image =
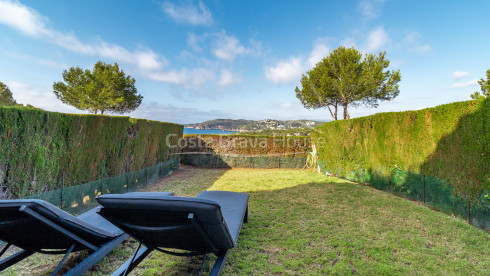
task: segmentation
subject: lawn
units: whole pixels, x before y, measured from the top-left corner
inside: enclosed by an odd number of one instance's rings
[[[204,190],[223,190],[250,193],[249,222],[243,226],[236,248],[231,251],[223,275],[259,275],[288,274],[293,275],[350,274],[457,274],[488,275],[490,264],[490,235],[486,232],[469,225],[462,220],[430,209],[420,204],[381,191],[344,180],[300,170],[204,169],[183,167],[178,171],[146,188],[147,191],[173,191],[179,196],[194,196]],[[134,275],[179,275],[197,272],[200,265],[200,257],[172,257],[155,251],[133,271]],[[93,268],[91,275],[108,275],[129,258],[137,243],[130,239],[120,246]],[[46,257],[37,254],[8,270],[8,274],[44,274],[53,269],[60,256]],[[84,254],[70,258],[69,264],[73,265],[81,259]],[[215,258],[209,258],[205,269],[209,270]]]

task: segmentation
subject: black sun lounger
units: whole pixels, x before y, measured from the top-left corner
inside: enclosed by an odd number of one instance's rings
[[[126,275],[131,271],[153,250],[157,250],[167,254],[182,256],[189,256],[204,255],[200,275],[202,272],[207,252],[215,253],[217,258],[210,275],[219,275],[225,263],[229,249],[235,246],[243,222],[247,222],[249,194],[220,191],[205,191],[193,198],[166,196],[156,193],[109,194],[98,197],[98,202],[103,206],[98,213],[140,242],[138,248],[132,258],[111,275]],[[180,252],[170,251],[170,249],[185,250]]]
[[[22,250],[0,261],[0,272],[9,267],[37,252],[45,254],[65,254],[51,275],[55,275],[62,266],[70,253],[87,249],[94,252],[65,275],[81,275],[128,237],[125,233],[103,218],[97,212],[98,206],[76,217],[43,200],[29,199],[19,199],[17,200],[0,200],[0,239],[7,243],[0,252],[1,257],[12,244],[22,249]]]

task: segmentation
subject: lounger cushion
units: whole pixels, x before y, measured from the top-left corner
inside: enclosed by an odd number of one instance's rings
[[[99,205],[98,207],[90,209],[90,210],[76,217],[76,219],[78,219],[89,224],[89,225],[96,226],[99,228],[114,234],[119,235],[123,233],[123,231],[115,226],[111,223],[98,214],[98,212],[101,207]]]
[[[96,198],[100,205],[104,207],[123,210],[125,209],[134,210],[152,210],[168,212],[178,212],[187,213],[194,212],[199,219],[201,223],[212,224],[220,224],[223,220],[219,204],[213,201],[203,199],[202,201],[195,198],[169,196],[158,193],[150,193],[144,192],[140,193],[134,192],[136,193],[114,194],[108,194],[100,196]]]
[[[143,241],[148,247],[155,247],[174,248],[195,251],[203,251],[207,246],[194,228],[176,231],[146,231],[140,229],[157,229],[163,227],[183,225],[190,225],[188,214],[193,213],[216,248],[223,249],[234,248],[241,223],[236,223],[237,213],[245,214],[246,203],[243,207],[243,199],[249,195],[229,192],[223,199],[224,208],[217,201],[209,200],[203,197],[215,195],[215,199],[220,198],[216,192],[208,192],[211,194],[203,194],[201,198],[195,198],[179,197],[145,193],[111,194],[100,196],[96,199],[103,207],[100,214],[138,240]],[[233,225],[230,233],[224,213],[228,216]],[[240,207],[235,206],[232,194],[237,195],[236,201]],[[129,224],[139,226],[140,230],[126,226]],[[239,208],[244,210],[238,211],[233,208]],[[231,211],[223,210],[230,207]]]
[[[0,239],[7,241],[12,241],[15,245],[32,250],[55,249],[66,249],[74,242],[49,227],[28,215],[19,211],[20,207],[26,206],[51,221],[97,246],[109,241],[123,233],[115,227],[109,227],[108,222],[97,214],[94,209],[85,213],[78,218],[60,209],[49,203],[42,200],[32,199],[21,199],[17,200],[0,200]],[[76,249],[85,249],[77,245]],[[100,223],[100,227],[95,223]]]
[[[196,196],[196,198],[209,200],[217,202],[221,208],[222,214],[230,232],[233,241],[235,245],[247,210],[248,205],[249,195],[245,193],[241,193],[222,191],[204,191]]]
[[[174,193],[172,192],[129,192],[124,194],[127,194],[125,195],[136,194],[142,196],[142,195],[149,196],[174,196]]]

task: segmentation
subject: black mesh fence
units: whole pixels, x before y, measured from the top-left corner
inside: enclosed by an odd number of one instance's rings
[[[297,157],[279,156],[255,156],[233,155],[203,154],[181,154],[181,161],[182,164],[206,168],[241,168],[264,169],[301,169],[305,166],[306,160],[306,156]]]
[[[66,187],[26,197],[27,198],[44,200],[72,214],[78,214],[98,204],[95,199],[99,195],[113,193],[122,193],[139,190],[145,186],[155,182],[169,173],[179,168],[179,158],[173,158],[173,159],[153,165],[137,171],[133,171],[125,173],[112,177],[102,177],[98,180],[83,184]]]
[[[359,183],[367,183],[379,189],[401,196],[424,203],[434,209],[448,213],[462,218],[468,220],[468,215],[470,223],[478,227],[490,229],[490,191],[483,191],[480,197],[475,201],[470,204],[461,198],[455,195],[453,187],[448,185],[442,180],[436,177],[413,173],[399,169],[381,168],[376,170],[360,168],[354,171],[349,172],[345,172],[338,168],[329,168],[325,162],[321,161],[319,163],[322,172],[340,177]]]

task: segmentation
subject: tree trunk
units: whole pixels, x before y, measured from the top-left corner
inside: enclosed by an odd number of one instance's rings
[[[335,120],[336,120],[334,115],[329,105],[327,105],[327,107],[331,115],[334,119]]]
[[[343,104],[344,110],[344,119],[350,119],[350,116],[348,112],[347,105],[346,103],[344,106]]]
[[[338,106],[336,105],[332,105],[333,109],[334,107],[334,112],[332,112],[332,108],[331,110],[330,105],[327,105],[327,107],[332,116],[334,120],[335,120],[339,119],[337,117]]]
[[[101,115],[105,114],[104,113],[104,110],[101,110]]]

